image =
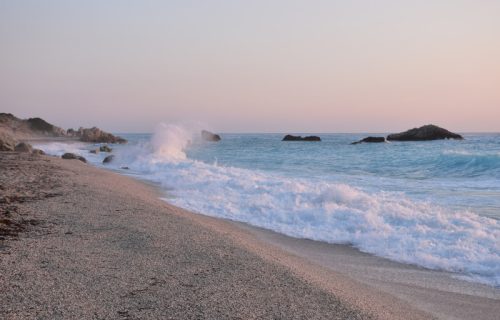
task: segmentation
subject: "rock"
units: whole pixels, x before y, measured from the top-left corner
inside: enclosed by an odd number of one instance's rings
[[[15,151],[18,152],[31,153],[33,150],[32,146],[29,144],[24,142],[20,142],[22,143],[17,144],[15,148]]]
[[[204,130],[202,130],[201,133],[202,139],[206,141],[211,141],[216,142],[221,140],[221,137],[217,134],[215,134],[211,132]]]
[[[90,153],[97,154],[100,152],[100,149],[98,148],[94,149],[93,149],[89,151]]]
[[[461,135],[451,132],[443,128],[433,125],[426,125],[419,128],[414,128],[401,133],[387,135],[387,140],[392,141],[425,141],[429,140],[450,139],[455,139],[462,140],[463,138]]]
[[[306,137],[290,135],[286,135],[282,140],[283,141],[321,141],[321,138],[318,136],[306,136]]]
[[[74,136],[79,137],[80,140],[84,142],[101,143],[117,143],[122,144],[127,142],[127,140],[104,131],[96,127],[91,128],[79,128],[75,135],[73,132],[70,134],[74,134]]]
[[[10,134],[14,137],[21,139],[44,136],[62,137],[66,135],[66,131],[58,127],[51,124],[40,118],[20,119],[9,113],[0,113],[0,129],[6,130]]]
[[[104,152],[112,152],[112,148],[111,148],[106,145],[102,146],[99,149],[99,151]]]
[[[14,151],[15,149],[16,144],[16,140],[10,135],[4,132],[0,131],[0,151]]]
[[[85,158],[81,156],[71,153],[66,153],[62,155],[63,160],[64,159],[76,159],[81,161],[85,163],[87,162]]]
[[[120,169],[129,170],[129,167],[125,166],[124,167],[120,167],[122,168]]]
[[[65,136],[67,132],[63,129],[55,126],[49,123],[42,119],[37,117],[38,118],[30,118],[25,121],[29,124],[30,129],[34,131],[39,132],[45,135],[58,136]]]
[[[43,150],[37,149],[33,149],[32,154],[39,155],[45,155],[45,152]]]
[[[353,145],[361,143],[381,143],[386,141],[385,138],[386,137],[376,137],[370,136],[368,137],[367,137],[358,141],[351,143]]]
[[[71,128],[66,131],[66,135],[69,137],[76,137],[77,135],[77,131],[75,131],[75,130]]]
[[[114,155],[110,155],[106,157],[105,157],[102,163],[105,164],[105,163],[109,163],[113,160],[115,156]]]

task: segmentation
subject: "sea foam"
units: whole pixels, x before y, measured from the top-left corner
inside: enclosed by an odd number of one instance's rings
[[[500,285],[500,223],[496,220],[480,216],[472,212],[451,210],[430,203],[413,201],[401,193],[382,192],[369,193],[348,185],[309,179],[290,178],[267,172],[220,166],[192,160],[185,157],[185,147],[189,144],[177,142],[179,136],[161,135],[168,138],[162,141],[167,147],[154,138],[154,150],[163,149],[169,150],[160,161],[153,153],[151,159],[143,157],[132,162],[132,167],[144,172],[149,179],[154,180],[170,190],[174,197],[167,200],[181,207],[208,215],[244,222],[295,237],[311,239],[325,242],[350,244],[363,251],[394,260],[468,275],[472,278],[496,286]],[[182,146],[175,152],[171,151],[172,146]],[[163,129],[177,131],[176,127]],[[185,139],[192,138],[180,132]],[[184,157],[178,157],[182,152]]]
[[[170,192],[168,201],[181,207],[203,214],[244,222],[295,237],[311,239],[331,243],[351,244],[362,251],[401,262],[453,272],[462,277],[500,287],[500,224],[498,220],[478,215],[468,210],[457,210],[409,198],[404,193],[367,190],[347,184],[319,178],[292,177],[274,172],[216,165],[191,159],[186,155],[186,148],[195,148],[199,141],[199,130],[189,130],[182,126],[160,125],[150,141],[116,149],[119,161],[113,166],[126,165],[141,178],[157,182]],[[479,156],[444,152],[442,158],[446,161],[456,161],[463,166]],[[486,162],[491,161],[488,155]]]

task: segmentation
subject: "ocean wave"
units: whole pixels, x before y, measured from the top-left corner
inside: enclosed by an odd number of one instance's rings
[[[486,175],[500,177],[500,152],[496,151],[488,152],[473,152],[465,150],[446,150],[441,153],[435,164],[437,171],[444,172],[457,176],[464,176],[466,177],[471,176]]]
[[[164,158],[160,161],[143,157],[132,162],[132,167],[146,174],[148,178],[157,182],[172,191],[174,197],[168,199],[178,206],[204,214],[240,221],[279,232],[290,236],[334,243],[350,244],[365,252],[402,262],[469,275],[473,278],[496,286],[500,285],[500,227],[499,221],[465,211],[454,211],[429,203],[413,201],[400,193],[368,193],[348,185],[285,177],[273,174],[238,168],[218,166],[188,159]]]
[[[500,221],[478,215],[467,210],[453,210],[431,203],[412,200],[402,193],[390,192],[368,192],[350,185],[315,179],[286,177],[281,174],[206,163],[190,159],[186,155],[186,148],[195,144],[199,132],[174,126],[161,125],[151,141],[118,149],[116,166],[125,164],[142,178],[157,182],[170,192],[168,201],[183,208],[207,215],[244,222],[295,237],[334,243],[350,244],[363,251],[397,261],[456,273],[467,278],[500,287]],[[459,154],[445,152],[442,156],[444,162],[465,165],[461,162],[479,155]]]

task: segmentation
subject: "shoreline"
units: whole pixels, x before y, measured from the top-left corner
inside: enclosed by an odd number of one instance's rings
[[[314,240],[291,237],[274,231],[251,225],[247,223],[187,211],[196,221],[210,225],[227,224],[238,229],[235,233],[237,238],[242,238],[242,231],[247,237],[241,244],[259,251],[258,243],[266,247],[271,246],[278,252],[274,254],[280,256],[280,251],[285,252],[286,258],[270,257],[280,263],[284,263],[309,280],[333,292],[346,301],[355,301],[355,305],[369,311],[371,307],[366,302],[371,299],[370,295],[376,295],[393,307],[399,303],[405,304],[438,319],[496,319],[500,311],[500,288],[459,278],[457,274],[440,270],[435,270],[391,260],[368,253],[346,244],[333,244]],[[159,187],[152,185],[159,192],[164,192]],[[330,276],[334,279],[325,279]]]
[[[260,240],[264,242],[275,246],[308,261],[353,279],[360,283],[394,296],[423,311],[428,312],[434,316],[445,319],[494,319],[500,312],[500,289],[487,285],[458,278],[456,274],[444,271],[428,269],[414,265],[406,264],[379,257],[369,253],[365,253],[354,247],[342,244],[331,244],[314,240],[294,238],[268,230],[256,227],[244,223],[234,222],[237,226],[247,230]]]
[[[12,157],[32,157],[31,162],[48,164],[57,177],[60,172],[71,173],[66,182],[72,184],[63,191],[61,196],[28,202],[30,209],[44,207],[58,213],[56,218],[64,222],[67,218],[59,211],[68,209],[66,202],[79,203],[83,208],[77,206],[71,209],[83,215],[88,208],[85,197],[107,196],[104,208],[89,204],[96,213],[105,213],[106,220],[113,219],[122,220],[122,208],[115,209],[123,203],[110,203],[114,199],[123,200],[130,196],[137,203],[128,209],[134,212],[126,218],[141,226],[141,233],[145,238],[162,235],[154,230],[163,227],[145,220],[153,214],[155,220],[174,219],[175,223],[169,222],[171,232],[177,237],[181,237],[177,228],[184,229],[186,225],[209,238],[221,238],[235,246],[217,253],[230,257],[237,250],[241,250],[244,257],[252,256],[263,261],[266,267],[288,270],[292,280],[304,283],[295,285],[319,292],[317,297],[329,296],[334,301],[340,301],[333,310],[345,312],[345,318],[412,319],[426,319],[434,317],[466,319],[473,315],[475,319],[494,319],[500,310],[494,291],[488,295],[476,286],[466,293],[447,292],[442,288],[421,287],[401,282],[395,287],[396,280],[386,288],[380,285],[388,281],[383,278],[370,282],[360,276],[363,272],[377,276],[374,272],[386,263],[391,265],[385,269],[385,275],[389,275],[399,268],[408,269],[412,272],[420,268],[404,265],[363,253],[344,245],[334,245],[302,239],[296,239],[240,223],[193,213],[169,204],[159,198],[163,195],[158,187],[135,178],[70,160],[63,160],[47,156],[16,155]],[[416,292],[425,297],[427,293],[439,294],[440,301],[450,301],[452,306],[445,311],[408,299],[417,297]],[[37,242],[22,234],[18,241],[6,241],[11,251],[8,256],[11,260],[17,253],[14,249],[26,250],[20,244],[28,241],[34,248],[38,246]],[[310,314],[310,318],[332,318],[329,305],[319,300],[320,313]],[[349,273],[338,266],[352,266],[363,262],[368,268],[360,273]],[[297,295],[292,286],[282,292],[278,301],[288,301]],[[61,240],[76,233],[72,231],[65,231],[56,236],[57,242],[51,242],[51,246],[60,247]],[[10,289],[12,284],[8,277],[0,279],[0,284]],[[135,238],[134,233],[120,234],[120,241],[128,242],[128,237]],[[95,216],[86,217],[86,224],[98,223]],[[201,252],[215,249],[201,242]],[[139,203],[152,208],[152,212],[143,212]],[[252,270],[251,277],[259,280],[260,274]],[[157,267],[156,277],[162,274],[161,262]],[[184,275],[184,280],[189,281],[197,275]],[[58,252],[54,251],[48,256],[57,258]],[[212,293],[223,294],[217,286]],[[7,265],[2,262],[2,276]],[[106,255],[110,253],[105,251],[93,254]],[[0,314],[4,313],[11,316],[8,310],[1,310]],[[209,278],[215,275],[208,272],[205,276]],[[408,290],[414,290],[414,295],[408,295]],[[310,303],[318,303],[317,299],[311,299]],[[124,271],[124,277],[133,276]],[[304,299],[303,293],[295,298]],[[77,187],[84,188],[83,195]],[[241,269],[243,275],[249,270]],[[48,214],[44,219],[53,219]],[[217,267],[225,262],[218,261]],[[33,261],[26,261],[32,267]],[[397,292],[403,287],[407,290]],[[93,194],[100,191],[103,195]],[[57,222],[54,228],[60,228]],[[252,313],[246,313],[250,319]],[[276,275],[271,272],[267,276]],[[77,241],[74,245],[81,246]],[[34,294],[39,295],[43,290]]]

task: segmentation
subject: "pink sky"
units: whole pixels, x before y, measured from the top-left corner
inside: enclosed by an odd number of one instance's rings
[[[158,122],[200,121],[221,132],[382,132],[397,131],[433,122],[454,131],[500,131],[500,1],[219,1],[83,1],[12,1],[0,1],[0,112],[11,112],[21,117],[38,116],[65,127],[97,125],[112,131],[150,132]]]

